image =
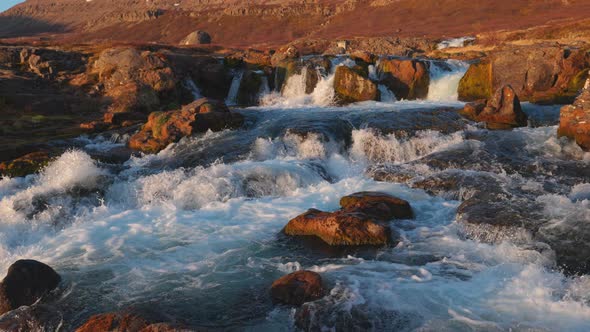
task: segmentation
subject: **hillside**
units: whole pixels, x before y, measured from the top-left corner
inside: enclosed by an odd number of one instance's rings
[[[524,0],[426,0],[422,1],[404,0],[260,0],[256,1],[234,0],[29,0],[0,15],[0,38],[11,38],[29,36],[42,36],[46,39],[76,42],[91,42],[99,40],[134,42],[154,42],[176,44],[190,32],[200,29],[210,33],[214,43],[226,46],[277,46],[300,38],[338,38],[391,36],[400,37],[429,37],[434,38],[453,37],[505,30],[514,31],[551,24],[554,32],[558,26],[564,28],[557,32],[556,38],[583,36],[588,37],[587,24],[579,25],[580,21],[587,20],[587,14],[590,10],[590,2],[583,0],[546,0],[542,1]]]

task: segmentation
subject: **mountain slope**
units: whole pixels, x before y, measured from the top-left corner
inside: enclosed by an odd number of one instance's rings
[[[584,0],[400,0],[260,0],[256,1],[236,0],[29,0],[0,15],[0,37],[16,37],[42,34],[55,34],[56,38],[74,41],[111,40],[134,42],[159,42],[176,44],[189,33],[198,29],[206,30],[212,35],[214,43],[230,46],[277,45],[301,38],[338,38],[391,36],[410,37],[431,37],[460,36],[500,30],[514,30],[530,28],[549,23],[553,25],[569,24],[586,18],[590,8],[590,1]]]

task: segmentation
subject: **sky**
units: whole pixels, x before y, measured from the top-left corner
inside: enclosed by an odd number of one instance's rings
[[[0,12],[2,12],[19,3],[25,1],[23,0],[0,0]]]

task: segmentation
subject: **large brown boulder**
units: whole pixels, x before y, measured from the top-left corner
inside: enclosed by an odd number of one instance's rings
[[[334,80],[334,87],[336,99],[339,104],[344,104],[363,101],[374,100],[379,100],[380,94],[377,85],[368,79],[360,70],[356,70],[345,66],[339,66],[336,70]]]
[[[316,300],[324,296],[325,292],[322,283],[322,277],[317,273],[309,271],[298,271],[284,276],[274,281],[271,287],[271,295],[273,302],[294,305],[300,305],[307,302]]]
[[[509,84],[496,91],[493,98],[488,101],[480,101],[468,104],[460,112],[460,114],[474,121],[481,122],[485,122],[489,129],[504,129],[527,126],[528,117],[522,110],[519,99],[514,90]]]
[[[179,81],[165,55],[148,51],[141,52],[135,48],[125,47],[108,49],[102,52],[93,64],[90,73],[98,76],[98,80],[104,87],[104,94],[111,105],[109,111],[114,113],[119,112],[141,112],[148,113],[158,110],[161,103],[161,99],[167,97],[176,92]]]
[[[458,90],[459,99],[463,101],[474,101],[480,99],[489,99],[496,90],[506,85],[511,85],[522,100],[532,102],[557,104],[561,103],[572,102],[578,92],[582,87],[590,69],[590,56],[587,48],[564,47],[558,44],[541,44],[521,46],[509,45],[490,52],[486,58],[479,62],[472,64],[460,82]]]
[[[131,148],[151,153],[157,152],[164,148],[169,144],[178,141],[183,137],[198,133],[206,132],[207,130],[218,131],[228,128],[235,128],[241,126],[243,122],[243,116],[238,113],[230,112],[226,105],[222,102],[213,100],[206,98],[201,98],[186,106],[179,110],[166,112],[154,112],[149,115],[148,121],[138,133],[131,137],[129,144]]]
[[[44,295],[56,288],[61,281],[61,277],[49,266],[40,262],[33,260],[18,260],[9,267],[7,274],[0,284],[0,315],[23,306],[27,306],[31,305]]]
[[[590,151],[590,79],[588,79],[584,88],[580,94],[575,100],[573,104],[562,107],[560,111],[560,122],[557,135],[574,139],[579,146],[586,151]]]
[[[413,218],[413,212],[409,203],[404,200],[385,193],[375,192],[358,192],[341,198],[340,203],[343,210],[356,211],[364,213],[380,220],[403,219],[408,219]]]
[[[391,241],[391,230],[388,225],[382,224],[370,217],[362,213],[345,211],[325,212],[315,209],[311,209],[289,221],[284,230],[285,234],[293,236],[314,236],[319,238],[329,245],[336,246],[379,245],[388,245]]]
[[[125,311],[99,314],[92,316],[81,326],[76,329],[76,332],[132,332],[170,332],[193,331],[189,329],[165,323],[152,323],[153,318],[147,318],[132,311]]]
[[[430,81],[428,66],[427,63],[423,61],[412,59],[407,60],[399,59],[384,59],[380,61],[378,69],[382,75],[381,79],[381,83],[387,86],[395,95],[399,99],[405,99],[410,100],[427,98]]]
[[[208,32],[197,30],[199,31],[196,31],[192,32],[183,39],[180,43],[180,45],[195,45],[210,44],[211,42],[211,37]]]

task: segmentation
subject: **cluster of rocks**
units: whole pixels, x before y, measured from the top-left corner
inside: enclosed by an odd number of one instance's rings
[[[519,99],[514,90],[509,84],[497,90],[493,97],[489,100],[479,100],[475,102],[466,104],[464,108],[460,110],[460,114],[473,121],[485,123],[488,129],[506,129],[527,126],[528,119],[527,115],[523,112]]]

